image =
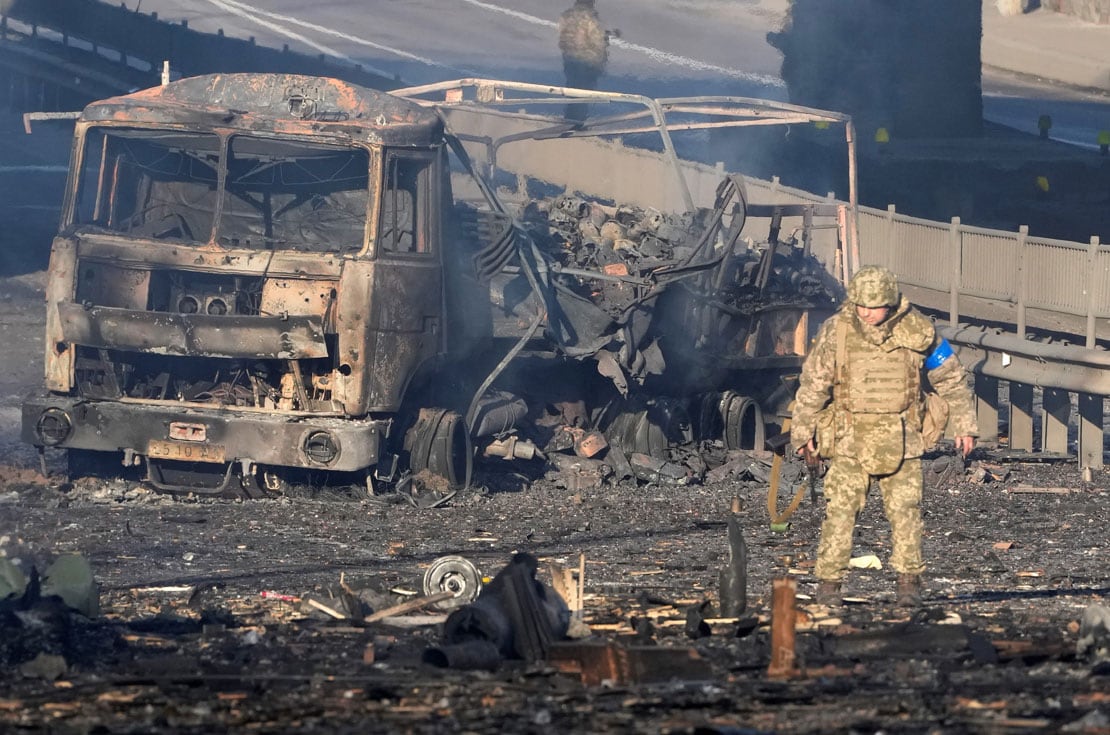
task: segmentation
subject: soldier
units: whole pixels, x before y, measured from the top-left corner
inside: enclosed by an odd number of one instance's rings
[[[599,78],[604,72],[608,57],[609,34],[602,26],[593,0],[576,0],[573,6],[561,14],[559,21],[559,45],[562,55],[567,87],[592,90],[596,88]],[[586,118],[587,104],[577,104],[567,106],[567,118],[581,121]]]
[[[923,527],[920,506],[923,484],[921,456],[926,448],[923,430],[926,414],[922,375],[947,405],[957,450],[965,456],[974,448],[976,427],[971,393],[965,382],[963,370],[947,341],[937,335],[933,324],[900,295],[895,275],[882,267],[865,266],[851,279],[846,302],[820,329],[802,371],[792,419],[791,444],[798,454],[818,453],[832,461],[823,485],[827,506],[819,543],[815,574],[818,580],[817,603],[839,605],[841,585],[851,554],[853,530],[859,512],[863,509],[872,478],[878,480],[892,533],[891,567],[898,573],[897,606],[912,607],[920,604],[923,563],[921,549]]]

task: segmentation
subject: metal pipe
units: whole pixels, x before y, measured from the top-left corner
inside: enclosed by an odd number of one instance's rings
[[[858,219],[858,186],[857,181],[858,171],[857,164],[855,130],[853,121],[849,117],[845,122],[845,133],[848,150],[849,180],[849,221],[847,225],[849,243],[848,247],[850,252],[849,276],[853,274],[855,269],[859,267],[860,262]]]

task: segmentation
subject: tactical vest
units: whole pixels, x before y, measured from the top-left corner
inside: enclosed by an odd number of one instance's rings
[[[912,350],[898,348],[889,343],[882,345],[871,344],[842,318],[837,327],[838,332],[843,331],[843,360],[838,353],[837,368],[840,372],[835,399],[842,409],[850,413],[873,414],[900,414],[914,404],[920,393],[921,356]],[[838,352],[841,338],[838,333]]]

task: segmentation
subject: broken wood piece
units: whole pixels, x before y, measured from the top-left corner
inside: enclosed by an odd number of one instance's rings
[[[393,627],[409,629],[439,625],[443,624],[448,618],[448,614],[444,613],[430,614],[396,616],[389,616],[374,622]]]
[[[584,583],[586,567],[586,555],[583,551],[579,556],[578,575],[578,591],[580,600],[584,600]]]
[[[237,691],[231,691],[229,692],[217,692],[216,694],[218,701],[241,701],[247,699],[249,695],[247,692]]]
[[[363,623],[372,623],[381,621],[385,618],[402,615],[454,597],[455,593],[447,590],[429,595],[416,598],[375,612],[363,619]]]
[[[343,620],[347,619],[347,616],[340,612],[312,598],[306,598],[305,601],[309,606],[326,614],[335,619]]]
[[[995,663],[999,660],[997,650],[987,639],[962,624],[929,624],[910,622],[904,622],[890,626],[839,636],[833,644],[837,655],[853,658],[925,655],[929,654],[949,656],[954,653],[968,653],[981,663]]]
[[[578,676],[584,685],[597,686],[607,682],[622,685],[673,680],[695,680],[708,678],[710,673],[697,651],[691,648],[652,646],[622,646],[611,641],[601,642],[555,642],[549,647],[548,660],[557,671]]]
[[[1004,710],[1008,704],[1005,699],[986,701],[986,702],[972,698],[960,697],[956,697],[956,706],[967,709],[978,710]]]
[[[133,588],[129,591],[133,594],[173,593],[192,593],[195,588],[190,585],[172,585],[168,586],[163,586],[141,587]]]
[[[1007,492],[1014,494],[1069,494],[1077,491],[1073,489],[1065,487],[1039,487],[1027,485],[1016,485],[1006,489]]]
[[[768,669],[768,676],[774,678],[783,678],[791,676],[796,673],[795,665],[795,635],[796,611],[795,607],[797,584],[793,578],[787,577],[773,579],[771,660]]]

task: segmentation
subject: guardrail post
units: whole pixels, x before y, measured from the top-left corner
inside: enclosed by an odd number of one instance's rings
[[[1103,396],[1080,393],[1078,397],[1078,410],[1080,419],[1078,436],[1079,462],[1081,468],[1103,469]]]
[[[999,434],[999,386],[998,379],[991,376],[976,374],[974,378],[978,432],[980,440],[990,442],[997,442]]]
[[[1009,400],[1010,404],[1009,421],[1009,446],[1011,450],[1027,451],[1031,452],[1033,448],[1033,410],[1034,390],[1032,385],[1011,381],[1009,385]]]
[[[1018,337],[1024,337],[1026,333],[1026,303],[1028,299],[1028,282],[1025,263],[1027,246],[1027,239],[1029,229],[1028,225],[1020,225],[1018,235],[1014,280],[1017,289],[1016,298],[1016,328]]]
[[[949,323],[955,328],[959,323],[959,290],[961,281],[962,259],[962,254],[960,224],[960,217],[952,217],[949,233],[951,266],[950,277],[950,292]]]
[[[1096,321],[1095,314],[1098,303],[1098,284],[1100,280],[1099,275],[1096,271],[1097,256],[1100,245],[1099,236],[1091,236],[1087,254],[1087,270],[1088,274],[1087,291],[1087,298],[1086,348],[1094,349],[1096,345]]]
[[[1042,388],[1042,418],[1041,451],[1066,454],[1068,450],[1068,428],[1071,404],[1069,394],[1065,391],[1053,388]]]

